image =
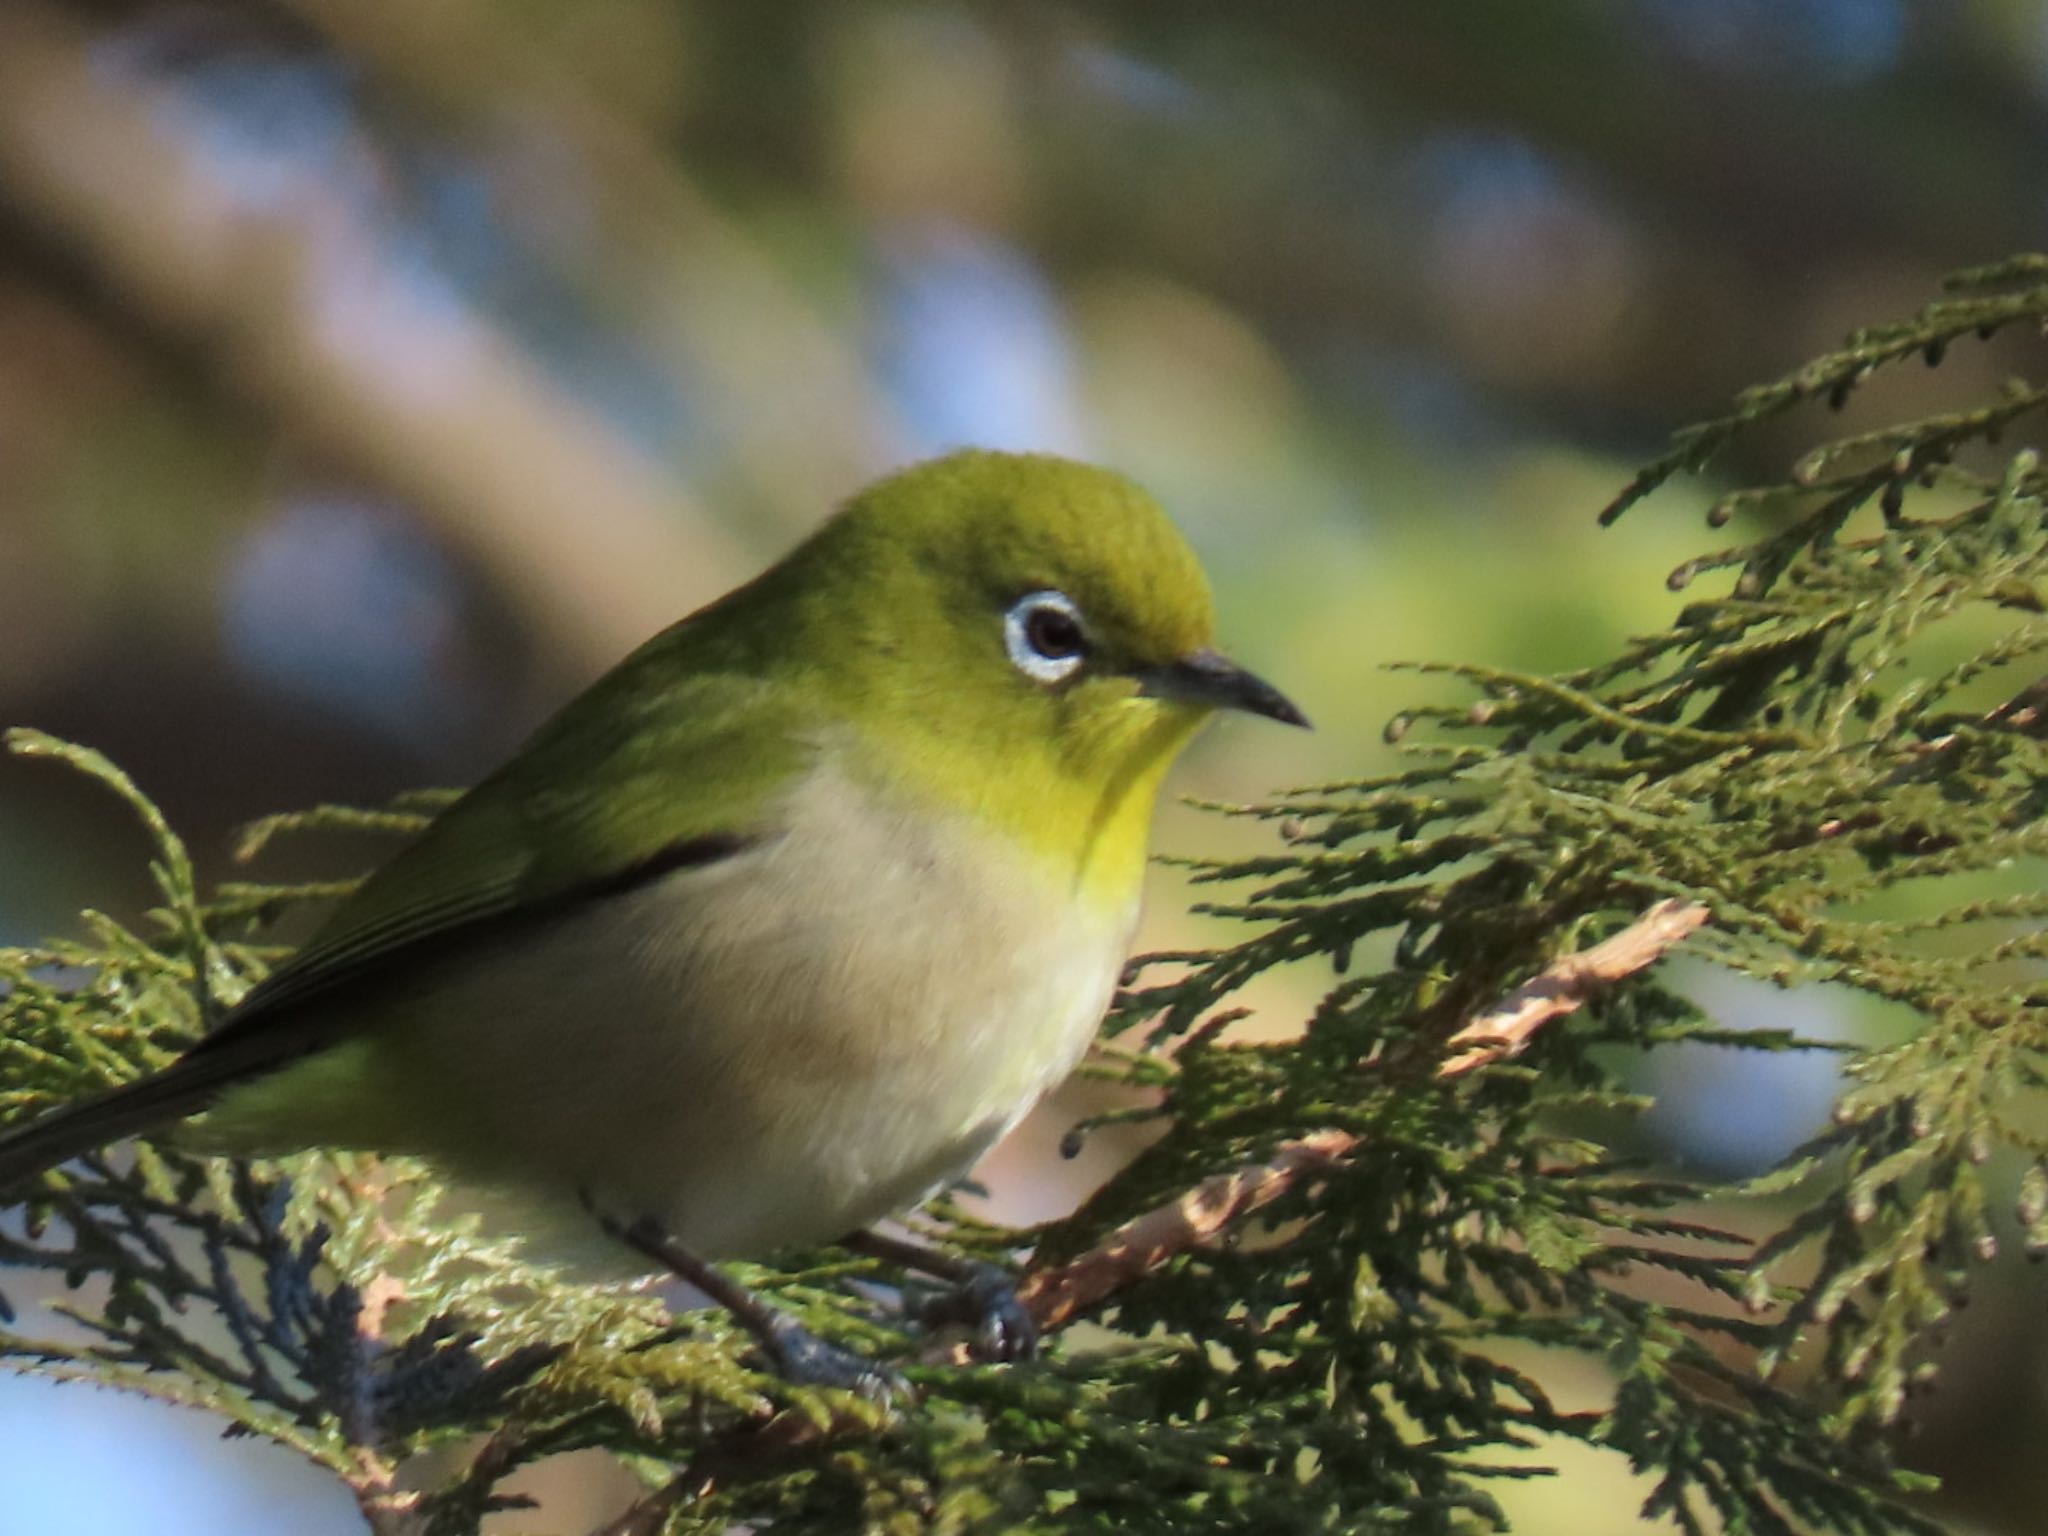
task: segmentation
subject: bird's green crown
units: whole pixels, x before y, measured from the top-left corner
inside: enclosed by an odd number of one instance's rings
[[[944,626],[988,660],[1002,660],[1001,630],[987,621],[1032,592],[1058,592],[1073,602],[1088,633],[1097,671],[1166,664],[1209,645],[1213,623],[1209,584],[1186,541],[1151,496],[1121,474],[1048,455],[966,451],[918,465],[867,488],[786,562],[792,575],[830,568],[832,586],[857,605],[889,605],[873,617],[892,640],[906,627]]]

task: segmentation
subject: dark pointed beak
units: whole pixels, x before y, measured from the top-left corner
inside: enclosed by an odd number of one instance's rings
[[[1146,669],[1136,674],[1143,693],[1155,697],[1257,714],[1284,723],[1309,729],[1310,722],[1290,700],[1272,685],[1213,650],[1203,649],[1164,666]]]

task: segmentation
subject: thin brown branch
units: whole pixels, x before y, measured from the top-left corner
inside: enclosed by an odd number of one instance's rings
[[[2048,736],[2048,680],[2037,680],[2010,699],[1986,713],[1983,718],[1985,725],[2002,727],[2035,737]]]
[[[374,1398],[365,1378],[359,1378],[359,1386],[342,1411],[345,1431],[354,1445],[354,1468],[345,1478],[374,1536],[417,1536],[427,1528],[418,1492],[400,1487],[398,1466],[375,1448],[378,1438]],[[358,1348],[374,1348],[382,1340],[385,1318],[391,1304],[404,1296],[404,1284],[394,1277],[379,1272],[362,1289],[363,1304],[357,1319]]]
[[[1174,1200],[1120,1226],[1105,1242],[1059,1268],[1031,1273],[1019,1288],[1019,1297],[1043,1332],[1055,1331],[1080,1313],[1164,1266],[1172,1257],[1219,1235],[1228,1225],[1270,1203],[1304,1177],[1328,1170],[1353,1152],[1359,1138],[1343,1131],[1326,1129],[1281,1145],[1268,1160],[1212,1176]]]
[[[1595,992],[1648,966],[1708,921],[1709,909],[1697,903],[1666,899],[1652,906],[1628,928],[1591,948],[1559,958],[1539,974],[1469,1021],[1446,1042],[1450,1047],[1467,1047],[1438,1066],[1438,1077],[1457,1077],[1496,1059],[1520,1053],[1544,1024],[1578,1010]]]
[[[394,1471],[379,1459],[364,1453],[360,1472],[349,1476],[347,1480],[372,1536],[421,1536],[426,1529],[419,1493],[396,1488]]]
[[[1268,1160],[1213,1176],[1180,1197],[1124,1224],[1092,1250],[1054,1269],[1039,1270],[1026,1277],[1018,1295],[1047,1333],[1167,1264],[1175,1256],[1211,1240],[1235,1222],[1272,1202],[1301,1180],[1331,1170],[1357,1150],[1358,1136],[1327,1128],[1281,1145]],[[1466,1047],[1439,1065],[1437,1077],[1455,1077],[1523,1049],[1544,1024],[1575,1011],[1600,989],[1647,967],[1709,920],[1707,907],[1668,899],[1652,906],[1628,928],[1591,948],[1565,956],[1479,1014],[1450,1038],[1449,1045]]]

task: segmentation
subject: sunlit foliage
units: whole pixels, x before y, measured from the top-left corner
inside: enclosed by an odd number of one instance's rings
[[[19,1225],[0,1228],[0,1259],[60,1273],[84,1333],[0,1339],[14,1363],[204,1404],[333,1468],[379,1530],[474,1530],[519,1466],[578,1447],[610,1448],[650,1481],[634,1529],[1468,1530],[1500,1524],[1499,1481],[1536,1475],[1560,1438],[1615,1453],[1645,1476],[1646,1510],[1692,1532],[1926,1531],[1888,1457],[1886,1428],[1935,1364],[1928,1342],[1994,1244],[1985,1162],[2001,1145],[2048,1158],[2024,1111],[2042,1072],[2039,784],[2048,779],[2038,684],[2048,480],[2031,452],[1980,463],[2001,429],[2048,404],[2048,386],[2020,380],[1991,403],[1816,448],[1783,480],[1723,500],[1748,537],[1673,574],[1678,584],[1734,569],[1735,581],[1605,663],[1555,677],[1437,666],[1467,697],[1418,705],[1397,723],[1402,769],[1230,811],[1271,823],[1270,852],[1199,869],[1243,940],[1139,967],[1111,1025],[1143,1049],[1105,1051],[1096,1070],[1141,1089],[1162,1137],[1070,1219],[1027,1233],[954,1222],[953,1240],[1046,1270],[1206,1178],[1332,1128],[1358,1150],[1300,1183],[1226,1243],[1181,1254],[1120,1292],[1036,1367],[933,1365],[865,1263],[834,1254],[748,1273],[826,1334],[902,1360],[924,1397],[887,1415],[834,1393],[793,1391],[755,1369],[743,1336],[710,1312],[668,1317],[648,1296],[569,1285],[445,1214],[411,1170],[350,1163],[231,1169],[140,1149],[52,1173]],[[1764,1051],[1815,1048],[1782,1033],[1728,1032],[1650,975],[1540,1034],[1519,1059],[1441,1075],[1446,1040],[1491,1000],[1673,896],[1712,909],[1694,953],[1773,983],[1831,982],[1891,1002],[1920,1022],[1900,1043],[1854,1052],[1833,1125],[1747,1193],[1774,1224],[1760,1243],[1702,1223],[1703,1184],[1637,1167],[1615,1149],[1639,1101],[1625,1075],[1642,1053],[1682,1039]],[[199,890],[176,836],[109,763],[41,736],[17,735],[17,749],[58,755],[125,795],[151,831],[161,908],[140,932],[92,918],[83,941],[1,953],[0,1114],[21,1117],[163,1060],[273,960],[262,924],[328,888]],[[1623,494],[1618,511],[1758,421],[1997,328],[2048,320],[2048,261],[1984,271],[1906,324],[1872,330],[1688,433]],[[1329,987],[1297,1037],[1249,1044],[1226,1032],[1245,982],[1277,966],[1329,966]],[[1600,1362],[1612,1392],[1592,1409],[1554,1405],[1528,1364],[1552,1350]],[[374,814],[324,811],[265,830],[409,831],[429,809],[417,802]],[[2043,1237],[2048,1175],[2022,1180],[2021,1218]]]

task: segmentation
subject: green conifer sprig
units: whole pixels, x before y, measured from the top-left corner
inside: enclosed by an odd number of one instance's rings
[[[524,1267],[505,1241],[447,1213],[415,1169],[339,1160],[240,1170],[144,1148],[52,1174],[21,1227],[0,1227],[0,1262],[62,1279],[84,1331],[0,1334],[4,1359],[204,1404],[335,1469],[379,1531],[473,1531],[523,1465],[600,1446],[647,1474],[651,1492],[616,1530],[781,1529],[1462,1532],[1500,1525],[1499,1493],[1566,1439],[1612,1452],[1642,1475],[1645,1511],[1689,1533],[1931,1532],[1881,1432],[1936,1363],[1926,1344],[1993,1243],[2002,1206],[2048,1247],[2048,1142],[2033,1114],[2043,1075],[2042,788],[2048,781],[2044,476],[2030,451],[1979,464],[2000,432],[2027,428],[2048,394],[2027,381],[1992,400],[1828,444],[1715,507],[1750,536],[1673,574],[1736,573],[1729,586],[1603,663],[1551,678],[1459,665],[1422,669],[1463,699],[1419,704],[1396,723],[1398,769],[1229,810],[1273,825],[1270,850],[1196,868],[1243,939],[1137,969],[1113,1023],[1143,1048],[1105,1051],[1092,1070],[1138,1089],[1159,1138],[1068,1220],[1014,1233],[940,1213],[955,1241],[1051,1277],[1208,1181],[1323,1135],[1344,1149],[1284,1181],[1256,1218],[1122,1278],[1036,1368],[960,1369],[902,1327],[873,1267],[832,1253],[746,1271],[820,1330],[899,1360],[927,1395],[886,1422],[837,1394],[791,1391],[760,1372],[727,1322]],[[127,799],[151,831],[161,907],[139,931],[93,917],[79,941],[0,953],[0,1117],[24,1116],[166,1059],[263,971],[267,920],[339,886],[197,888],[183,847],[134,787],[94,754],[24,734],[16,749],[60,756]],[[1726,1230],[1711,1187],[1638,1164],[1627,1123],[1645,1107],[1631,1068],[1647,1052],[1680,1042],[1841,1052],[1846,1087],[1832,1124],[1745,1195],[1776,1227],[1755,1244]],[[1772,983],[1843,985],[1919,1022],[1896,1042],[1853,1049],[1717,1024],[1653,972],[1621,983],[1475,1070],[1446,1072],[1452,1038],[1486,1010],[1669,899],[1710,909],[1692,953]],[[1904,325],[1874,329],[1679,438],[1609,513],[1758,423],[1973,333],[2048,319],[2048,258],[1983,270]],[[1298,1037],[1248,1043],[1229,1034],[1246,982],[1285,965],[1327,977]],[[321,830],[403,835],[438,803],[423,798],[368,813],[332,807],[262,823],[248,841]],[[1613,1387],[1599,1407],[1560,1409],[1543,1384],[1561,1352],[1598,1361]],[[1988,1180],[2003,1148],[2028,1161],[2015,1198]],[[430,1478],[422,1453],[468,1448]]]
[[[1959,510],[1951,499],[1926,516],[1906,515],[1930,468],[1983,445],[2048,396],[2015,383],[2000,402],[1822,446],[1748,503],[1785,510],[1785,526],[1677,572],[1739,567],[1735,587],[1605,665],[1554,679],[1454,666],[1482,695],[1477,705],[1421,707],[1395,725],[1400,739],[1421,723],[1486,737],[1486,746],[1410,745],[1411,769],[1239,812],[1279,821],[1298,854],[1207,866],[1203,879],[1250,885],[1249,895],[1210,909],[1258,924],[1256,936],[1136,995],[1129,1018],[1160,1014],[1164,1033],[1185,1031],[1268,967],[1386,942],[1389,968],[1332,990],[1309,1033],[1336,1046],[1325,1071],[1407,1076],[1400,1091],[1448,1093],[1477,1114],[1514,1084],[1497,1070],[1475,1088],[1424,1086],[1411,1065],[1483,996],[1558,947],[1663,895],[1706,902],[1716,919],[1700,948],[1722,963],[1778,983],[1832,981],[1913,1009],[1924,1025],[1907,1043],[1856,1054],[1834,1125],[1751,1193],[1816,1192],[1737,1272],[1750,1309],[1771,1314],[1782,1260],[1809,1250],[1820,1271],[1753,1341],[1767,1373],[1818,1329],[1837,1431],[1892,1421],[1932,1367],[1926,1342],[1997,1245],[1982,1167],[1999,1145],[2042,1155],[2032,1122],[2048,1035],[2035,961],[2045,953],[2037,892],[2044,743],[2037,718],[2047,524],[2037,455],[2021,450]],[[1960,334],[2048,316],[2048,289],[1936,304],[1908,325],[1865,333],[1715,422],[1690,431],[1611,510],[1753,423]],[[1591,1048],[1680,1038],[1693,1031],[1682,1002],[1646,986],[1541,1043],[1531,1057],[1598,1095],[1619,1090]],[[1680,1478],[1732,1520],[1727,1468],[1701,1464]],[[2035,1238],[2048,1237],[2048,1174],[2024,1183],[2018,1214]],[[2018,865],[2011,893],[1974,898],[1968,882]],[[1969,277],[1972,288],[2043,270],[2035,261]],[[1624,1389],[1608,1427],[1616,1444],[1639,1402]],[[1828,480],[1831,466],[1876,455],[1877,468]],[[1850,519],[1874,503],[1875,529],[1844,539]],[[1991,685],[1992,704],[1958,707]]]
[[[1930,367],[1938,367],[1955,341],[1974,335],[1985,340],[2013,326],[2039,326],[2048,310],[2048,264],[2032,254],[1954,274],[1945,282],[1951,296],[1931,302],[1906,321],[1868,327],[1852,334],[1839,349],[1813,359],[1774,382],[1744,391],[1727,414],[1686,427],[1674,435],[1670,450],[1641,469],[1600,514],[1604,524],[1612,522],[1675,475],[1702,470],[1719,450],[1747,430],[1817,399],[1838,408],[1877,370],[1919,357]],[[1887,477],[1902,496],[1908,477],[1932,473],[1960,444],[1996,436],[2008,420],[2039,404],[2034,401],[2016,410],[2009,391],[2008,399],[1978,408],[1976,421],[1942,417],[1816,450],[1789,479],[1800,489],[1834,459],[1888,446],[1895,473]],[[1716,519],[1724,521],[1730,508],[1724,505]]]

